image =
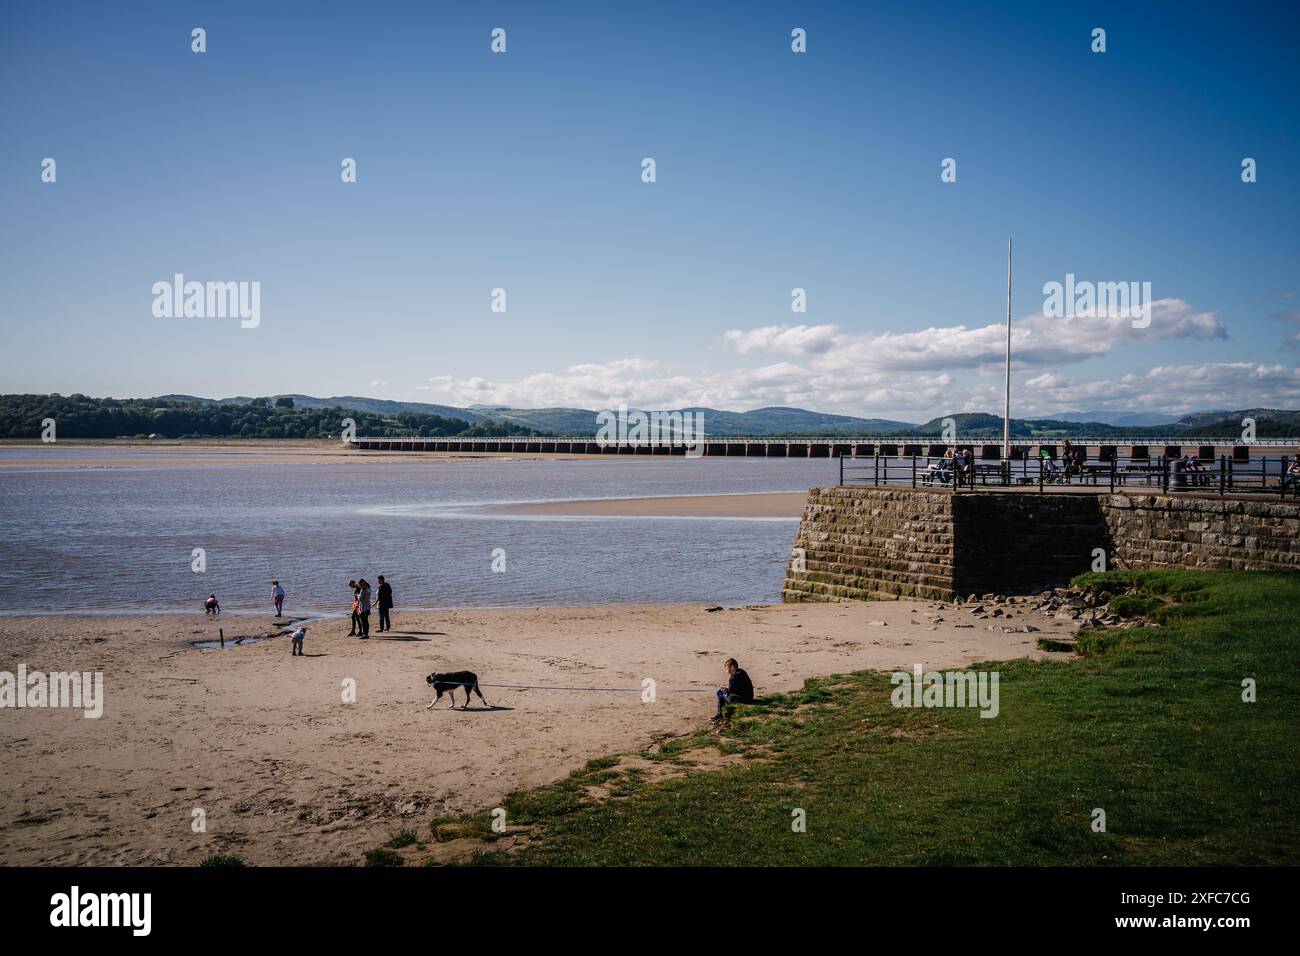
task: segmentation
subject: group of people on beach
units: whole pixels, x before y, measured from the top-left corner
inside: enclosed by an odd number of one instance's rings
[[[364,579],[348,581],[348,585],[353,591],[353,595],[350,636],[357,636],[363,639],[368,639],[370,631],[370,615],[372,608],[372,586]],[[393,595],[392,588],[383,575],[378,575],[378,590],[374,597],[374,605],[378,608],[380,633],[391,630],[391,611],[393,607]]]
[[[370,632],[370,616],[372,609],[372,589],[370,583],[363,579],[349,581],[348,585],[353,591],[350,635],[368,639]],[[378,575],[377,580],[378,586],[373,595],[373,606],[377,607],[379,614],[378,631],[382,633],[391,630],[391,612],[394,605],[392,588],[383,575]],[[292,656],[303,656],[303,643],[307,629],[307,625],[299,624],[290,632]],[[282,618],[286,591],[278,580],[273,580],[271,595],[276,618]],[[213,592],[204,601],[204,612],[206,617],[218,617],[220,613],[220,602]]]
[[[729,704],[750,704],[754,702],[754,689],[751,679],[734,658],[730,658],[723,664],[728,677],[728,687],[716,690],[717,706],[714,722],[723,720],[725,706]],[[353,593],[350,636],[368,639],[370,630],[369,618],[372,610],[372,588],[365,578],[347,582]],[[373,596],[373,604],[379,611],[379,633],[391,630],[391,613],[393,606],[393,590],[383,575],[379,575],[377,592]],[[305,656],[303,647],[308,625],[299,623],[290,632],[292,656]],[[272,582],[272,598],[277,618],[281,618],[286,592],[277,579]],[[205,615],[219,616],[220,606],[216,594],[210,594],[204,603]]]
[[[282,611],[286,593],[284,589],[277,580],[272,580],[272,599],[275,610],[276,618],[283,617]],[[217,617],[220,613],[220,606],[218,598],[213,592],[204,600],[204,608],[205,616]]]

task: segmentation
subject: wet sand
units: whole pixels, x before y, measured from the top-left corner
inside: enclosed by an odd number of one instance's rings
[[[288,637],[221,650],[191,647],[223,627],[228,638],[276,633],[267,617],[52,617],[0,618],[0,670],[103,671],[107,703],[99,720],[65,709],[3,709],[0,714],[5,770],[0,796],[0,864],[196,864],[213,852],[233,852],[256,864],[351,865],[402,827],[423,830],[434,815],[491,809],[511,790],[556,781],[594,757],[642,748],[659,739],[705,727],[726,656],[736,656],[752,675],[759,694],[797,689],[806,677],[873,668],[963,665],[980,660],[1051,656],[1035,649],[1036,633],[1004,632],[1003,625],[1034,622],[1046,635],[1063,628],[1024,612],[991,630],[960,611],[934,612],[930,603],[887,602],[767,606],[711,611],[700,605],[624,605],[396,613],[397,631],[365,641],[347,637],[346,621],[325,621],[309,627],[305,657],[290,657]],[[462,668],[477,671],[492,709],[447,710],[447,698],[432,712],[425,674]],[[496,684],[623,689],[619,691],[514,689]],[[641,703],[641,680],[656,680],[656,703]],[[355,681],[356,703],[343,702],[344,681]],[[192,830],[195,809],[206,813],[206,832]]]

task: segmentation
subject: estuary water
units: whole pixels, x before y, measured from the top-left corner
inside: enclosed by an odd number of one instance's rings
[[[641,602],[714,602],[725,605],[777,602],[798,519],[493,515],[479,510],[495,503],[626,497],[793,491],[837,482],[838,462],[826,459],[509,460],[463,459],[296,464],[178,465],[162,450],[142,465],[120,468],[62,467],[56,454],[43,469],[0,469],[0,614],[197,611],[208,593],[216,593],[224,611],[269,611],[272,578],[287,590],[286,614],[344,613],[350,606],[349,578],[385,575],[393,586],[397,607],[535,606]]]

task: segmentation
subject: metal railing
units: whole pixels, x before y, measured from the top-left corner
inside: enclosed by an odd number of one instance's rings
[[[1292,468],[1300,456],[1257,457],[1238,462],[1226,454],[1210,460],[1157,458],[1153,459],[1079,458],[1069,462],[1040,458],[958,460],[925,455],[875,456],[841,456],[839,485],[870,485],[878,487],[906,487],[957,492],[994,487],[1037,488],[1038,492],[1065,487],[1097,491],[1140,486],[1168,494],[1233,495],[1264,495],[1300,499],[1300,474]]]

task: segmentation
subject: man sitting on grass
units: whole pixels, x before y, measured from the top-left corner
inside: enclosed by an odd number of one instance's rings
[[[725,704],[752,704],[754,700],[754,690],[752,682],[748,675],[738,664],[734,658],[730,658],[725,662],[724,667],[730,679],[726,689],[718,688],[717,693],[717,712],[712,720],[719,721],[723,718],[723,712]]]

